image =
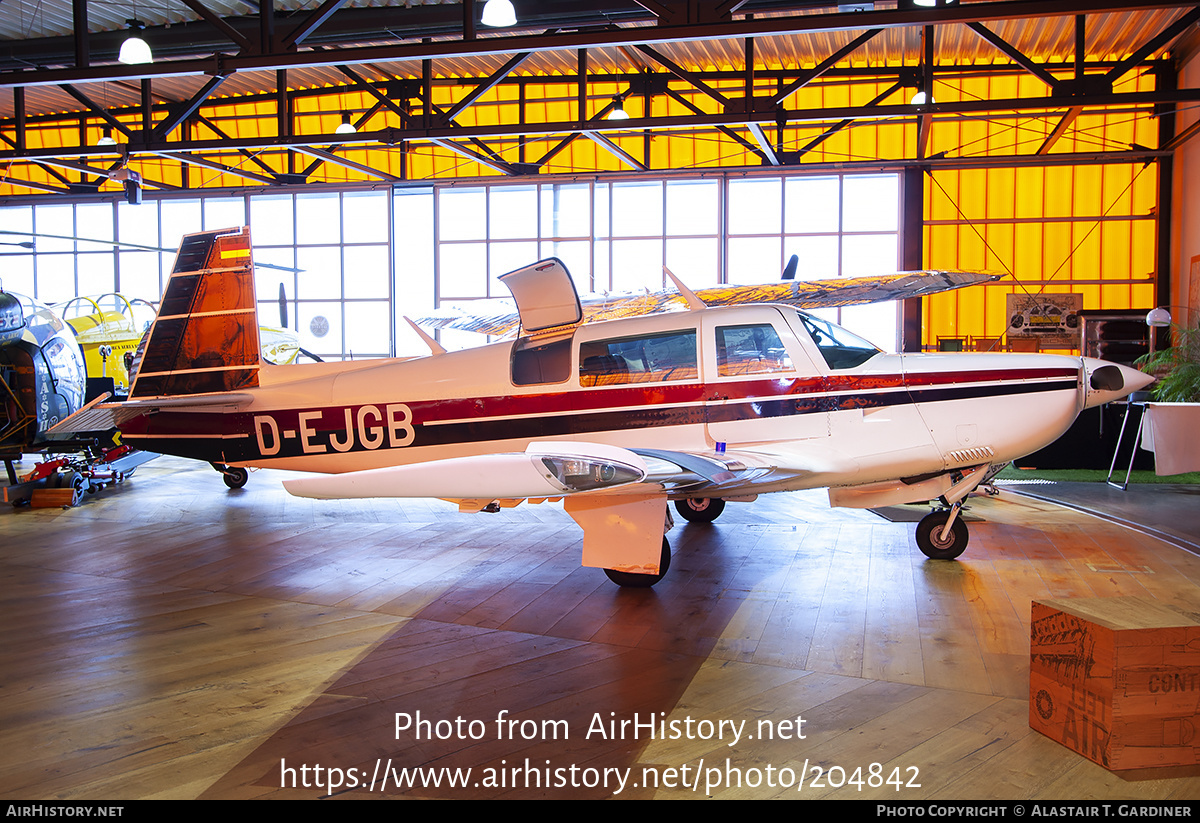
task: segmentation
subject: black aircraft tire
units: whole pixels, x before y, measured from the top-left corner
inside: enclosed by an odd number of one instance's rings
[[[662,541],[662,552],[660,558],[660,570],[658,574],[641,574],[619,571],[611,569],[603,569],[611,581],[622,587],[635,588],[650,588],[662,579],[669,570],[671,557],[671,552],[668,540],[664,537]]]
[[[677,500],[674,504],[677,511],[684,519],[691,523],[712,523],[721,515],[725,507],[725,500],[718,498],[695,498],[693,499]]]
[[[916,531],[916,541],[921,552],[931,559],[953,560],[960,556],[967,546],[969,535],[968,529],[961,517],[957,517],[951,527],[951,533],[944,542],[939,538],[950,512],[944,510],[930,513],[919,522]]]
[[[243,467],[235,467],[227,466],[222,472],[222,476],[225,484],[231,489],[240,489],[245,486],[248,480],[248,470]]]

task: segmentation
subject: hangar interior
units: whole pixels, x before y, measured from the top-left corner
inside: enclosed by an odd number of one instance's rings
[[[794,253],[804,280],[917,269],[986,269],[1009,275],[996,283],[906,301],[826,310],[828,316],[890,351],[936,350],[945,338],[1005,346],[1008,294],[1079,294],[1085,310],[1196,306],[1196,131],[1195,2],[892,0],[849,4],[760,0],[519,2],[514,26],[484,27],[480,2],[166,0],[157,4],[48,0],[0,5],[0,270],[4,288],[50,303],[111,292],[156,301],[182,234],[249,224],[258,270],[260,313],[272,315],[281,284],[302,346],[328,360],[416,354],[425,350],[402,317],[506,294],[496,276],[545,255],[565,260],[581,292],[665,287],[664,264],[691,286],[773,282]],[[1030,599],[1135,594],[1195,609],[1197,557],[1146,535],[1009,493],[974,505],[990,527],[960,563],[929,563],[914,552],[909,526],[830,509],[810,494],[766,496],[710,527],[679,526],[674,575],[652,592],[620,592],[578,565],[579,532],[551,506],[465,516],[438,502],[322,504],[289,499],[267,471],[227,494],[210,470],[163,459],[120,488],[73,511],[4,512],[6,756],[0,776],[6,794],[55,798],[320,796],[313,788],[281,789],[280,760],[357,766],[390,755],[407,765],[485,765],[509,758],[664,769],[733,751],[741,765],[919,768],[922,786],[823,787],[803,797],[1198,797],[1197,777],[1127,782],[1031,732],[1026,721]],[[717,718],[810,718],[812,737],[759,745],[582,738],[595,711]],[[390,716],[419,708],[428,716],[494,719],[499,711],[570,722],[572,740],[396,740]],[[504,788],[394,790],[417,797],[556,795]],[[118,62],[130,27],[154,50],[152,63]],[[792,796],[791,791],[723,784],[714,797]],[[625,796],[694,796],[689,790],[641,787]],[[476,344],[467,333],[442,333],[447,348]]]

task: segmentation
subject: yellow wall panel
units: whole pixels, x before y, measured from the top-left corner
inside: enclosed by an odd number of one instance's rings
[[[1132,244],[1132,224],[1128,222],[1110,222],[1101,226],[1100,233],[1101,254],[1100,271],[1101,277],[1105,279],[1126,279],[1130,276]]]
[[[1068,217],[1072,215],[1074,206],[1072,179],[1072,167],[1051,166],[1044,168],[1045,188],[1043,193],[1044,217]]]
[[[958,246],[957,263],[957,268],[975,271],[987,269],[987,256],[985,247],[983,242],[974,228],[970,226],[959,226],[955,240]]]
[[[1015,192],[1014,204],[1015,216],[1026,217],[1043,217],[1043,209],[1045,189],[1045,178],[1044,169],[1035,167],[1020,167],[1015,170],[1016,178],[1014,186]]]
[[[980,169],[968,169],[960,173],[957,207],[968,217],[981,218],[989,215],[986,207],[987,199],[987,175],[985,171]]]
[[[1132,308],[1149,308],[1155,306],[1155,289],[1153,285],[1147,284],[1134,284],[1131,288],[1131,298]]]
[[[1040,275],[1044,256],[1044,225],[1034,223],[1021,223],[1014,226],[1015,236],[1014,244],[1016,252],[1016,256],[1013,262],[1013,273],[1023,279],[1040,279]]]
[[[1013,169],[988,169],[987,177],[986,214],[992,218],[1010,218],[1015,216],[1016,177]]]
[[[986,259],[982,269],[989,271],[1000,272],[1013,272],[1014,261],[1015,227],[1011,222],[987,225],[985,235],[987,240]]]

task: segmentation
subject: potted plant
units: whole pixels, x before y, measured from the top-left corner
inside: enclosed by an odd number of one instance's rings
[[[1149,404],[1143,421],[1142,447],[1155,453],[1155,472],[1161,476],[1200,470],[1200,441],[1194,434],[1200,426],[1200,328],[1174,328],[1174,345],[1140,358],[1135,362],[1142,370],[1159,377],[1150,391],[1155,402]]]
[[[1138,358],[1135,364],[1142,370],[1159,378],[1150,391],[1156,402],[1200,403],[1200,328],[1182,328],[1173,326],[1175,345]]]

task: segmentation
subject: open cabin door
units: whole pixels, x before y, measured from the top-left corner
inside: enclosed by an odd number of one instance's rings
[[[572,327],[580,323],[583,317],[582,308],[572,279],[564,264],[556,258],[550,258],[499,276],[499,280],[510,290],[517,304],[523,335],[534,335],[564,326]]]
[[[569,379],[571,362],[571,337],[583,318],[582,308],[570,274],[563,263],[555,257],[506,273],[498,278],[513,294],[521,321],[521,335],[513,346],[511,364],[511,380],[515,386],[561,383]]]

